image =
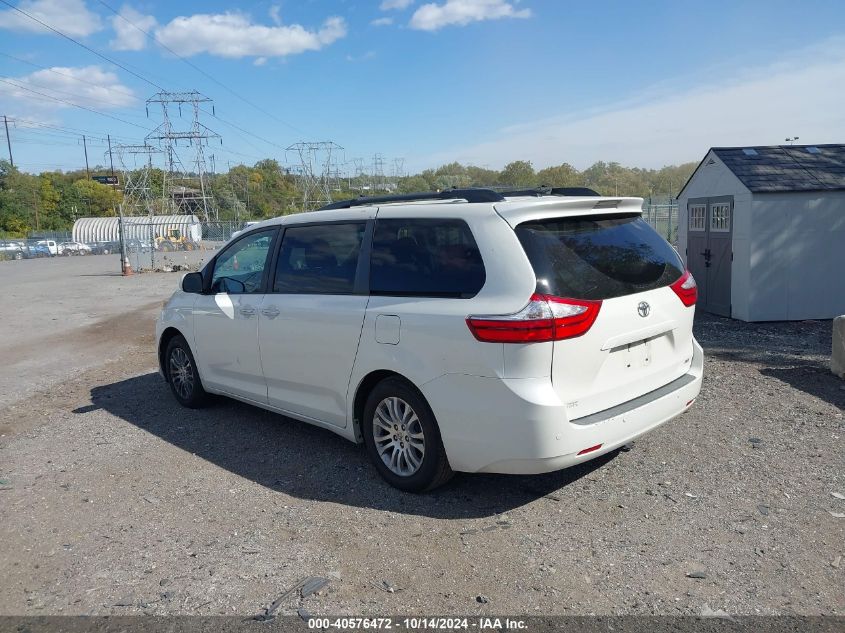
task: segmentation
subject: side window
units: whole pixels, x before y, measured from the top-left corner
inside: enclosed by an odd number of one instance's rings
[[[706,211],[706,205],[693,205],[689,207],[689,231],[704,231],[706,227],[705,223]]]
[[[711,213],[710,230],[713,232],[730,232],[730,204],[713,204],[711,207]]]
[[[278,293],[299,294],[353,294],[357,267],[366,223],[358,222],[345,224],[331,224],[289,227],[285,231],[278,259],[273,291]]]
[[[484,265],[472,233],[464,221],[453,219],[377,219],[373,241],[370,275],[371,293],[379,295],[418,296],[468,298],[478,293],[486,281]]]
[[[250,234],[242,238],[230,246],[217,257],[212,274],[211,291],[215,293],[244,294],[261,292],[264,270],[275,239],[277,229],[271,229]]]

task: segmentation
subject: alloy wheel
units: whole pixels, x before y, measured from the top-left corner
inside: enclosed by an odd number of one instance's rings
[[[394,474],[404,477],[410,476],[417,472],[421,466],[425,455],[425,441],[423,429],[420,420],[410,404],[398,397],[393,396],[383,399],[376,408],[372,422],[373,434],[376,449],[383,462]]]
[[[191,361],[187,353],[179,347],[175,347],[171,353],[169,364],[171,381],[176,391],[182,399],[189,399],[194,389],[194,375]]]

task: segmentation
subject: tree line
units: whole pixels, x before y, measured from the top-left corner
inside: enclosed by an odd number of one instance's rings
[[[614,162],[597,162],[582,172],[567,163],[538,170],[528,161],[517,160],[497,170],[454,162],[400,178],[378,177],[366,174],[334,179],[330,196],[335,200],[365,195],[381,195],[387,189],[401,193],[442,190],[452,188],[496,186],[517,188],[541,186],[560,187],[588,187],[603,195],[619,195],[666,199],[675,195],[695,169],[695,163],[652,169],[626,167]],[[89,179],[85,170],[44,172],[37,174],[21,172],[6,161],[0,160],[0,237],[24,237],[42,231],[68,231],[77,218],[113,216],[124,201],[121,189]],[[302,198],[294,176],[273,159],[265,159],[250,166],[238,164],[225,173],[209,174],[207,184],[220,220],[259,220],[302,210]],[[153,168],[148,175],[148,201],[143,204],[157,214],[167,214],[169,203],[163,195],[164,172]],[[145,209],[124,207],[124,214],[146,214]],[[95,172],[106,172],[101,168],[94,168]]]

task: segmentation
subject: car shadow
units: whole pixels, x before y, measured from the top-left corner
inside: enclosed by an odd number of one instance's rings
[[[436,518],[481,518],[508,511],[546,496],[556,500],[557,491],[611,461],[617,453],[611,453],[572,468],[548,474],[531,476],[475,474],[459,474],[448,484],[430,493],[419,495],[396,490],[383,481],[369,462],[364,449],[326,430],[226,398],[215,398],[213,404],[203,410],[191,410],[180,407],[159,374],[149,373],[91,389],[91,404],[76,409],[74,413],[82,414],[98,409],[104,410],[184,450],[263,486],[299,498]]]

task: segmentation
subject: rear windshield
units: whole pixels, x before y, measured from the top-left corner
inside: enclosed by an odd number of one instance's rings
[[[601,300],[637,293],[669,285],[683,274],[683,265],[677,252],[637,214],[611,215],[558,218],[552,218],[522,223],[516,227],[516,233],[534,269],[538,283],[538,291],[562,297]]]

